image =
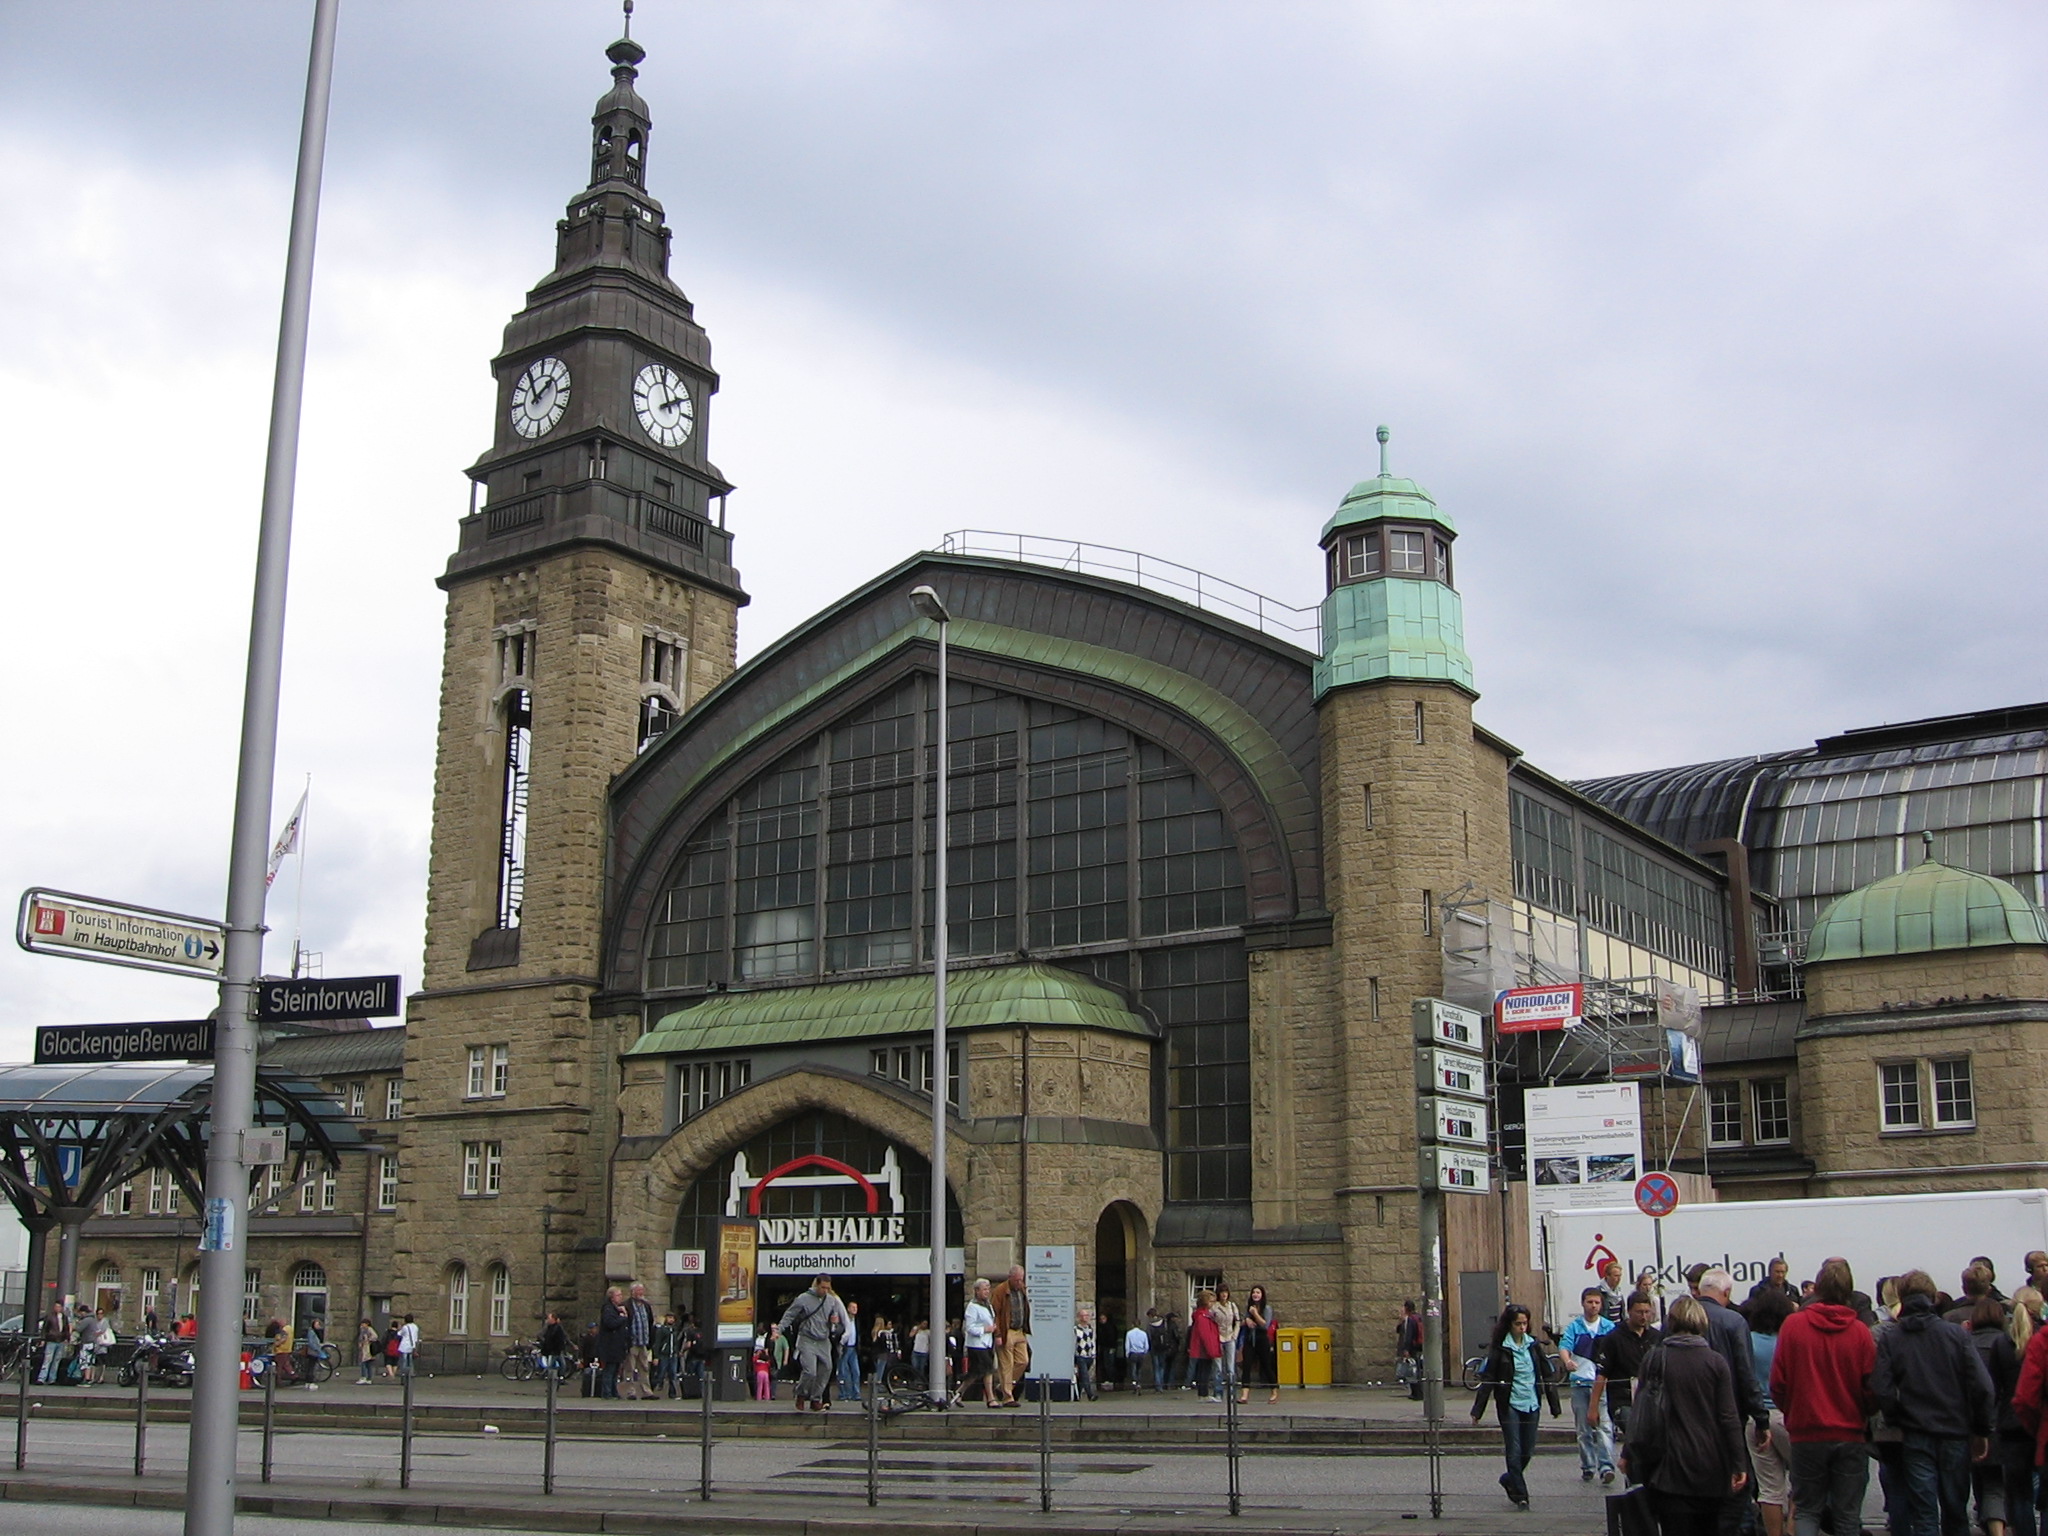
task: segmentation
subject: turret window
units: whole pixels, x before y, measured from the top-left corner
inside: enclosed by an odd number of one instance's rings
[[[1370,534],[1359,534],[1347,536],[1344,541],[1344,573],[1347,580],[1379,575],[1383,567],[1377,532]]]
[[[1424,536],[1420,533],[1401,530],[1392,530],[1387,533],[1388,569],[1391,574],[1424,574]]]
[[[1448,542],[1440,537],[1433,537],[1431,541],[1432,546],[1434,579],[1447,585],[1451,584],[1451,574],[1450,551]]]

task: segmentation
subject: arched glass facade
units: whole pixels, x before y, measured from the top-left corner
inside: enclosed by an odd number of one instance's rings
[[[1212,789],[1176,756],[1114,723],[1050,703],[956,682],[949,694],[949,952],[958,961],[1029,956],[1069,966],[1125,990],[1161,1024],[1165,1038],[1165,1125],[1170,1200],[1249,1199],[1250,1096],[1248,1002],[1241,931],[1245,904],[1239,854]],[[930,799],[935,758],[932,680],[920,676],[850,714],[760,774],[702,823],[686,846],[649,934],[650,990],[774,984],[910,970],[930,963],[934,827]]]

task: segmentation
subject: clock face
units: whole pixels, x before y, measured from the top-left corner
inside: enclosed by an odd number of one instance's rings
[[[649,437],[663,447],[676,448],[689,438],[694,424],[694,404],[687,385],[674,370],[664,365],[650,364],[640,370],[635,380],[634,401],[638,421]]]
[[[570,372],[559,358],[547,357],[533,362],[518,379],[513,392],[510,417],[514,429],[523,437],[537,438],[553,428],[564,414],[570,398]]]

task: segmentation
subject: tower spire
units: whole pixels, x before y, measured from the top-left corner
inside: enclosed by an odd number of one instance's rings
[[[623,36],[625,40],[630,40],[630,26],[634,8],[634,0],[623,0],[624,25]]]
[[[1380,478],[1388,478],[1390,473],[1388,447],[1391,435],[1390,428],[1384,424],[1377,427],[1376,436],[1380,451],[1379,474]]]
[[[593,117],[592,188],[614,180],[645,187],[645,151],[652,124],[648,108],[634,86],[638,65],[646,56],[646,50],[629,36],[633,0],[624,0],[625,33],[605,50],[612,65],[613,86],[598,102]]]

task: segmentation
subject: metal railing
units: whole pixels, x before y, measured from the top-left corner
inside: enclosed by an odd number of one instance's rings
[[[1010,560],[1118,580],[1186,602],[1311,651],[1320,647],[1320,609],[1287,605],[1234,582],[1160,557],[1115,547],[1027,534],[984,530],[958,530],[944,535],[938,552]]]

